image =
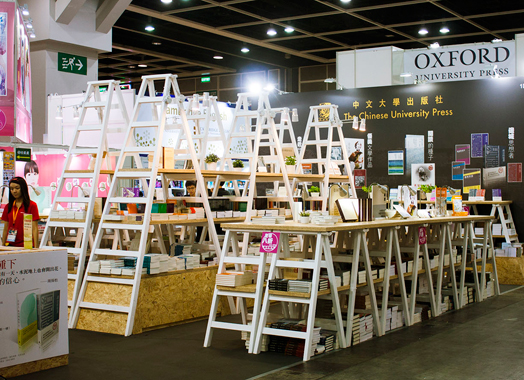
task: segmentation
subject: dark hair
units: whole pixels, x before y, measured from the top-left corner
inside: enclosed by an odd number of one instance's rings
[[[185,186],[186,190],[188,188],[186,187],[192,186],[196,187],[196,183],[197,185],[196,181],[186,181]]]
[[[24,171],[24,177],[29,173],[35,173],[39,174],[39,171],[37,163],[33,160],[31,160],[25,164]]]
[[[20,177],[15,177],[10,180],[9,185],[12,183],[18,184],[20,187],[22,195],[24,208],[24,209],[26,213],[29,209],[30,203],[30,198],[28,190],[28,186],[27,183],[24,178]],[[9,214],[11,212],[15,199],[12,194],[10,190],[9,192],[9,196],[8,211]]]

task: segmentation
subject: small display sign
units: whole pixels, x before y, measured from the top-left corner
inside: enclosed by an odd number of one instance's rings
[[[15,160],[17,161],[30,162],[31,160],[31,152],[32,154],[31,148],[16,148],[15,151]]]

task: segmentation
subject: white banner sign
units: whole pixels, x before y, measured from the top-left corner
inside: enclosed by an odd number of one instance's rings
[[[0,367],[6,367],[47,358],[68,354],[68,340],[67,279],[67,250],[54,250],[47,252],[38,252],[0,255]]]
[[[480,79],[498,76],[503,77],[516,77],[516,54],[515,41],[506,41],[497,43],[485,43],[470,45],[462,45],[446,47],[435,49],[417,49],[404,51],[404,72],[412,73],[412,77],[407,79],[408,83],[412,81],[421,82],[435,82]]]

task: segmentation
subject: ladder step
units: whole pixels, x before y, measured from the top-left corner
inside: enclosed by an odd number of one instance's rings
[[[310,298],[304,297],[299,297],[285,296],[269,294],[269,299],[270,301],[291,302],[307,304],[310,304],[311,300]]]
[[[262,334],[277,336],[289,337],[293,338],[302,339],[306,339],[307,337],[307,332],[294,331],[290,330],[279,329],[275,328],[266,327],[262,329]],[[307,346],[306,349],[308,349]]]
[[[99,310],[110,311],[124,313],[129,313],[130,311],[130,307],[123,306],[117,305],[113,305],[101,304],[86,302],[81,302],[79,305],[80,308],[94,309]]]
[[[328,142],[327,140],[308,140],[303,142],[303,146],[314,145],[327,146]],[[331,141],[332,147],[342,146],[342,144],[338,141]]]
[[[119,171],[116,173],[116,177],[119,178],[137,178],[135,179],[144,178],[150,178],[152,174],[151,170],[144,169],[140,169],[136,171]]]
[[[89,275],[86,278],[87,281],[94,282],[98,282],[109,283],[125,285],[134,285],[134,279],[130,279],[113,277],[93,276]]]
[[[65,178],[78,178],[89,179],[94,178],[95,174],[93,171],[89,172],[71,171],[65,171],[62,177]]]
[[[314,269],[315,267],[315,262],[312,260],[297,261],[291,260],[277,260],[276,266],[279,267],[293,268],[310,269]]]
[[[98,147],[94,147],[92,148],[75,148],[70,150],[69,153],[72,154],[95,154],[99,153],[99,149]]]
[[[256,136],[256,132],[238,132],[240,133],[235,133],[230,136],[231,139],[237,138],[241,138],[246,137],[255,138]]]
[[[78,126],[78,131],[101,131],[102,129],[102,125],[98,124],[94,125],[82,125]]]
[[[252,325],[246,325],[238,323],[231,323],[215,321],[211,322],[211,327],[214,328],[231,330],[242,331],[251,332],[252,330]],[[254,337],[250,338],[254,340]]]
[[[57,197],[56,200],[61,203],[89,203],[90,199],[89,197]]]
[[[68,272],[68,277],[67,275],[68,280],[76,280],[77,278],[77,274],[69,274]]]
[[[233,264],[249,264],[258,265],[260,262],[260,258],[257,256],[244,256],[242,257],[224,257],[224,263]]]
[[[104,220],[100,226],[100,228],[109,229],[136,230],[143,231],[144,229],[144,225],[142,224],[134,224],[116,223],[112,223]]]
[[[139,103],[159,103],[163,102],[163,96],[156,97],[158,96],[152,97],[148,97],[146,96],[139,99],[138,100]]]
[[[82,253],[82,248],[76,248],[68,247],[67,250],[68,254],[71,254],[78,255]]]
[[[93,253],[97,255],[110,255],[114,256],[131,257],[138,257],[139,253],[138,251],[119,250],[105,249],[95,249]]]
[[[146,204],[148,200],[144,197],[112,197],[108,199],[110,200],[109,201],[113,203],[127,203],[125,204],[131,203],[142,204]]]
[[[84,108],[89,108],[104,107],[106,106],[106,102],[104,101],[99,101],[97,102],[85,102],[83,105]]]
[[[131,123],[131,127],[135,128],[150,127],[158,127],[159,125],[159,121],[136,121]]]
[[[85,226],[85,222],[68,222],[56,220],[51,220],[46,222],[49,227],[55,227],[74,228],[84,228]]]
[[[256,294],[257,293],[251,292],[247,292],[235,291],[234,288],[230,288],[233,290],[221,290],[215,289],[216,295],[221,296],[239,297],[242,298],[255,298]]]
[[[128,147],[124,148],[124,152],[127,153],[138,153],[155,152],[157,148],[156,146],[146,146],[144,147]]]

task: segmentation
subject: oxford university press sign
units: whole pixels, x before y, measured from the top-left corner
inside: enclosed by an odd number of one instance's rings
[[[458,45],[433,49],[415,49],[404,52],[404,72],[409,72],[413,74],[412,78],[418,82],[434,82],[481,79],[497,76],[504,77],[516,77],[516,62],[515,58],[516,52],[515,41],[505,41],[496,43],[483,43],[471,45]]]

